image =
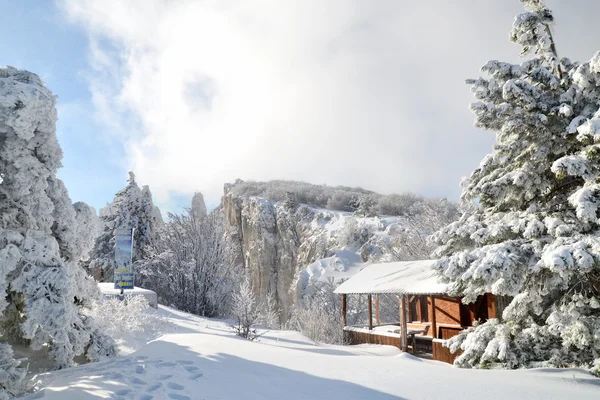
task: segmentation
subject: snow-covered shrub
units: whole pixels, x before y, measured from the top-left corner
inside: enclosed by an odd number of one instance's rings
[[[2,368],[0,375],[0,400],[7,400],[13,396],[22,393],[23,385],[23,379],[26,373],[25,369],[20,367],[21,360],[15,360],[12,348],[10,345],[4,343],[0,343],[0,364]]]
[[[296,306],[292,311],[291,317],[286,326],[289,329],[298,331],[316,342],[335,344],[343,344],[343,324],[341,310],[341,297],[333,292],[336,286],[332,280],[315,284],[308,288],[307,293]]]
[[[444,200],[429,199],[427,200],[416,200],[406,207],[404,214],[404,220],[402,224],[397,226],[392,235],[396,240],[387,248],[393,261],[407,261],[429,259],[437,246],[429,240],[429,236],[434,232],[446,226],[457,219],[458,213],[458,209],[456,204]]]
[[[360,223],[354,218],[346,218],[342,226],[336,231],[337,242],[340,247],[359,248],[367,242],[371,236],[375,227],[371,225]]]
[[[249,279],[244,279],[239,285],[236,292],[233,295],[230,314],[234,319],[236,323],[233,328],[238,336],[251,340],[256,339],[260,334],[254,326],[259,321],[260,311],[259,304],[253,292],[250,281]]]
[[[373,217],[377,215],[377,206],[376,202],[373,198],[373,196],[367,195],[362,195],[358,200],[358,205],[354,215],[365,217]]]
[[[280,317],[275,299],[270,293],[264,300],[259,301],[259,315],[257,321],[258,324],[265,328],[270,329],[278,329],[280,325],[279,319]]]
[[[501,321],[491,320],[451,339],[448,344],[452,350],[460,348],[465,352],[455,361],[458,366],[477,367],[500,365],[510,368],[541,365],[590,367],[600,359],[600,193],[598,182],[600,175],[600,151],[597,143],[600,138],[600,51],[589,62],[581,63],[558,57],[550,28],[553,19],[552,12],[539,0],[523,0],[527,11],[515,18],[510,40],[520,45],[528,59],[519,65],[490,60],[481,70],[486,76],[468,81],[478,101],[470,106],[475,115],[475,125],[495,132],[497,140],[493,150],[463,184],[462,200],[466,206],[461,218],[433,235],[440,259],[436,267],[454,294],[464,296],[464,302],[474,301],[477,296],[487,292],[514,298],[503,313]]]
[[[167,322],[150,307],[145,296],[126,294],[122,301],[117,297],[109,297],[95,303],[89,312],[89,315],[94,318],[97,324],[103,327],[105,332],[112,337],[117,339],[131,333],[144,332],[147,334],[159,334],[165,327]]]
[[[279,327],[279,315],[277,312],[275,302],[272,296],[266,296],[264,301],[258,300],[253,291],[250,279],[246,277],[238,285],[237,289],[232,297],[230,315],[235,321],[235,325],[232,326],[237,335],[250,340],[255,340],[265,332],[261,332],[254,326],[259,324],[266,328],[272,329]]]

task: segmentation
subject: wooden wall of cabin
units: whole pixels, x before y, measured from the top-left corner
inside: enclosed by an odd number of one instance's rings
[[[462,329],[460,315],[461,308],[460,299],[441,295],[435,296],[435,306],[436,328],[435,337],[453,336]],[[408,296],[409,304],[409,328],[417,329],[422,328],[427,329],[426,336],[434,337],[434,333],[432,329],[432,305],[431,296],[427,295]]]
[[[477,302],[466,305],[462,303],[460,298],[441,295],[435,295],[435,313],[437,329],[437,337],[447,339],[457,334],[465,327],[472,326],[474,321],[480,320],[484,321],[489,318],[496,318],[496,299],[491,293],[478,297]],[[416,295],[414,296],[408,296],[409,302],[409,319],[411,327],[417,328],[431,325],[432,320],[431,311],[431,296],[423,295]],[[426,336],[433,336],[433,332],[429,331]]]
[[[443,324],[461,326],[461,313],[460,311],[461,307],[460,298],[455,298],[447,296],[435,296],[435,305],[436,321],[438,325],[445,325]],[[431,301],[430,299],[427,301]]]
[[[461,325],[461,306],[460,299],[446,296],[441,296],[435,296],[436,316],[437,323],[455,325]],[[431,296],[421,295],[416,296],[409,296],[409,321],[416,323],[431,322],[429,311],[431,307]]]

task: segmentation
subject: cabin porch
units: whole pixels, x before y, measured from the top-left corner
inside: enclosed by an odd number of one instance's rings
[[[455,358],[462,353],[460,351],[454,354],[450,353],[449,349],[441,345],[445,339],[435,338],[423,334],[421,324],[408,324],[407,337],[408,346],[407,350],[418,357],[453,363]],[[371,330],[364,326],[348,326],[344,327],[344,342],[349,345],[368,344],[374,344],[394,346],[402,350],[400,331],[400,323],[388,325],[376,326]],[[462,329],[449,328],[447,336],[452,332],[459,333]]]
[[[440,283],[431,268],[432,260],[378,264],[366,267],[355,276],[342,284],[335,292],[342,295],[342,312],[345,342],[349,344],[376,344],[391,345],[420,356],[428,356],[436,360],[452,363],[461,352],[451,354],[448,348],[442,346],[444,341],[455,336],[472,325],[476,321],[482,321],[496,317],[496,297],[490,294],[480,295],[475,303],[463,304],[461,297],[451,297],[446,294],[446,286]],[[367,323],[363,325],[347,325],[347,295],[367,295]],[[380,321],[379,296],[392,296],[392,304],[396,297],[398,322]],[[392,315],[388,312],[388,319]]]
[[[461,307],[467,309],[472,308],[476,305],[462,305],[459,298],[454,298],[443,295],[399,295],[399,304],[400,322],[380,323],[379,318],[379,295],[368,295],[370,322],[364,325],[344,325],[344,342],[350,345],[365,344],[376,344],[393,346],[421,357],[452,363],[461,352],[451,354],[448,348],[442,346],[443,341],[457,335],[472,324],[472,320],[460,321]],[[405,337],[404,341],[402,334],[402,308],[406,308],[406,318]],[[480,311],[474,314],[480,319],[488,314],[484,315]],[[342,304],[346,303],[345,295],[342,295]],[[470,315],[470,313],[463,311],[463,315]],[[375,311],[375,317],[370,311]]]

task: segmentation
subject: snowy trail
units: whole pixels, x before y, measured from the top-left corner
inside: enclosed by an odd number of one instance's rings
[[[200,318],[161,306],[160,311],[177,330],[149,343],[130,355],[107,361],[45,374],[40,377],[45,388],[25,399],[128,399],[143,400],[166,399],[182,400],[251,399],[295,400],[322,399],[361,399],[380,400],[403,399],[487,399],[600,399],[600,380],[580,370],[555,370],[501,371],[460,370],[446,364],[418,359],[391,347],[381,346],[316,346],[298,332],[282,331],[269,332],[257,342],[250,342],[233,336],[225,322]]]

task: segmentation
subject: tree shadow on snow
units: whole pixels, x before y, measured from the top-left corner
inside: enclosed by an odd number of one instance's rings
[[[305,343],[301,343],[307,347],[297,347],[281,345],[274,343],[264,342],[260,342],[265,345],[282,348],[288,349],[293,351],[306,352],[318,354],[328,355],[335,356],[358,356],[359,354],[348,351],[341,350],[328,348],[319,347],[319,345],[313,345]],[[284,340],[280,340],[280,342],[285,342]]]
[[[253,361],[230,354],[220,353],[204,356],[183,345],[156,340],[133,355],[95,364],[89,364],[83,368],[77,367],[53,373],[52,380],[57,387],[45,389],[24,399],[84,399],[105,398],[109,393],[115,399],[143,399],[147,400],[170,399],[180,400],[203,399],[215,399],[308,400],[402,400],[403,398],[365,387],[351,382],[321,377],[261,362]]]

